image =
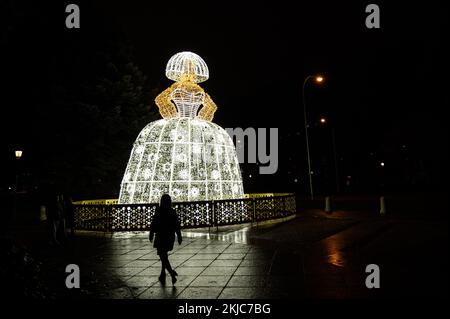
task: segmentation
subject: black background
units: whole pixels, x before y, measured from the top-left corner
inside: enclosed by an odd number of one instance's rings
[[[311,74],[322,74],[326,79],[322,86],[307,83],[306,93],[309,121],[313,127],[321,116],[326,116],[330,124],[335,128],[341,176],[351,175],[371,185],[380,161],[386,162],[395,189],[400,190],[410,181],[397,177],[408,161],[413,162],[407,176],[426,174],[423,189],[443,188],[446,184],[448,152],[447,108],[449,104],[443,51],[444,31],[448,22],[448,13],[439,2],[377,1],[381,11],[381,29],[366,29],[365,1],[334,1],[210,2],[206,3],[139,1],[113,2],[112,1],[77,1],[81,11],[81,29],[68,29],[64,26],[66,1],[33,2],[29,1],[6,1],[2,10],[4,55],[1,61],[1,75],[3,84],[0,131],[2,179],[11,180],[9,168],[13,160],[13,150],[18,147],[33,149],[29,139],[36,121],[29,109],[43,108],[48,94],[46,84],[52,75],[49,69],[71,67],[54,65],[56,56],[71,49],[80,39],[112,34],[124,39],[133,46],[136,63],[147,77],[149,90],[158,93],[172,83],[164,75],[165,64],[171,55],[184,50],[193,51],[203,57],[210,69],[210,79],[202,85],[219,106],[214,121],[224,127],[277,127],[280,131],[280,168],[275,176],[259,175],[253,184],[246,176],[256,170],[255,165],[243,166],[246,189],[253,191],[290,191],[300,186],[291,182],[297,177],[300,185],[306,185],[301,89],[304,78]],[[313,162],[319,163],[323,154],[329,154],[328,133],[315,133],[311,130]],[[154,109],[153,96],[147,102]],[[90,47],[74,48],[88,52]],[[54,145],[55,150],[65,146]]]

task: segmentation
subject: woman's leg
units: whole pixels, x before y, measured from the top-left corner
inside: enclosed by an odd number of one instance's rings
[[[170,261],[169,262],[167,251],[164,255],[164,264],[163,264],[165,269],[167,269],[167,270],[171,275],[173,271],[171,266]]]
[[[165,269],[167,269],[172,278],[172,282],[174,285],[177,280],[176,276],[178,275],[172,268],[169,261],[167,252],[159,252],[160,259],[162,264],[162,267],[160,279],[161,282],[165,283]]]
[[[167,263],[168,257],[166,252],[159,252],[159,254],[161,262],[161,277],[165,277],[166,261]]]
[[[176,276],[178,275],[172,268],[170,262],[168,258],[168,254],[166,252],[165,256],[164,265],[165,269],[167,269],[172,278],[172,283],[175,284],[177,280]]]

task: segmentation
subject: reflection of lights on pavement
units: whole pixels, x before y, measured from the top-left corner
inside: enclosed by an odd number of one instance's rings
[[[327,240],[326,242],[327,246],[326,248],[328,251],[328,262],[335,266],[342,267],[345,265],[345,260],[342,251],[341,252],[342,246],[342,242],[337,238],[333,240]]]
[[[339,267],[343,267],[344,265],[344,261],[342,260],[342,256],[341,252],[336,252],[336,253],[329,255],[328,258],[329,262],[334,265]]]

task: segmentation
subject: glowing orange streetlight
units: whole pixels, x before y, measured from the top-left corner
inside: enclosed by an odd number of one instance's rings
[[[324,81],[324,78],[321,76],[316,76],[315,79],[317,83],[320,83]]]
[[[320,123],[323,124],[327,123],[326,122],[326,118],[325,117],[321,117],[320,119]]]

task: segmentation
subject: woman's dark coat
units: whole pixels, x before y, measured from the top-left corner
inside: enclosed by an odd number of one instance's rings
[[[149,237],[151,241],[156,233],[153,247],[157,249],[158,253],[163,252],[172,251],[175,239],[175,232],[180,239],[181,237],[180,226],[178,220],[175,210],[172,208],[160,209],[162,208],[157,208],[152,222]]]

